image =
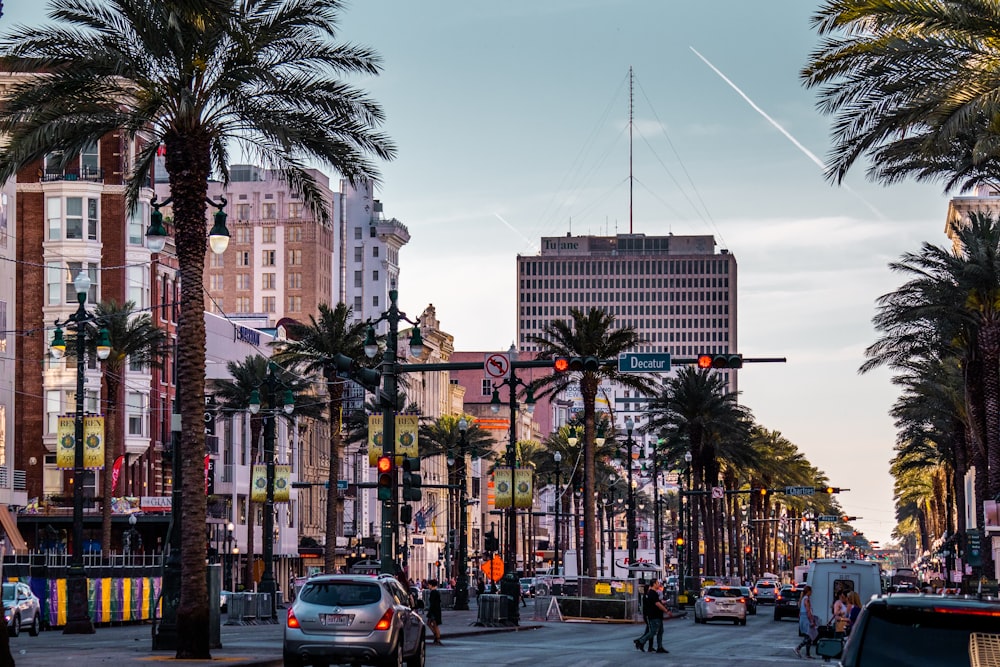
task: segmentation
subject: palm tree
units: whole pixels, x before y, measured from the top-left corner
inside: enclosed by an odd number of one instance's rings
[[[649,375],[620,373],[615,365],[600,364],[597,369],[558,373],[540,378],[531,384],[538,397],[555,396],[563,392],[575,381],[579,383],[584,412],[583,496],[584,518],[583,541],[583,575],[589,577],[597,577],[596,544],[597,537],[595,493],[595,435],[596,398],[601,382],[606,380],[629,388],[643,395],[653,394],[656,385]],[[615,316],[595,307],[586,312],[571,307],[569,321],[553,320],[545,325],[542,336],[530,336],[528,342],[538,347],[538,359],[553,359],[557,357],[593,357],[601,361],[615,359],[620,354],[633,350],[644,342],[632,327],[615,328]]]
[[[163,146],[173,205],[175,238],[181,283],[177,368],[178,384],[186,389],[180,396],[183,499],[181,508],[188,526],[197,527],[205,522],[206,502],[203,486],[205,345],[203,277],[206,240],[206,197],[213,170],[226,181],[231,145],[236,145],[276,169],[322,221],[330,216],[317,183],[304,167],[313,159],[331,167],[355,184],[378,176],[367,155],[390,160],[396,150],[386,136],[373,130],[384,120],[380,107],[337,76],[379,73],[379,61],[371,49],[335,43],[340,0],[217,0],[202,3],[189,0],[59,0],[50,14],[51,22],[38,27],[12,27],[0,40],[0,53],[9,69],[47,73],[11,88],[0,113],[0,134],[9,139],[0,156],[0,183],[49,154],[62,152],[64,163],[108,133],[119,132],[124,145],[138,145],[125,177],[127,199],[134,205],[149,178],[158,149]],[[188,530],[182,535],[181,588],[177,617],[177,658],[209,658],[209,606],[206,571],[207,540],[204,530]]]
[[[253,413],[249,410],[254,391],[261,405],[274,407],[282,402],[281,394],[286,390],[291,391],[295,406],[294,412],[290,415],[281,410],[275,412],[279,418],[290,424],[301,418],[323,419],[321,407],[315,401],[311,382],[279,366],[262,355],[254,354],[239,362],[231,361],[227,363],[227,371],[231,379],[218,379],[211,382],[219,409],[235,414],[249,414],[249,462],[251,466],[258,463],[263,422],[267,415],[263,412]],[[246,568],[244,579],[248,583],[256,580],[254,574],[256,505],[251,499],[253,492],[252,475],[248,491]],[[276,397],[269,394],[267,379],[269,369],[276,375],[278,391]]]
[[[110,299],[95,306],[95,315],[101,324],[87,323],[86,344],[94,349],[99,338],[97,330],[99,326],[107,330],[111,350],[104,364],[103,378],[106,398],[105,410],[107,431],[105,440],[107,444],[104,451],[104,469],[107,473],[102,476],[102,552],[110,555],[113,484],[112,471],[116,457],[124,452],[117,451],[118,435],[121,431],[121,415],[119,407],[124,399],[121,395],[126,371],[130,366],[149,368],[160,367],[159,357],[166,352],[167,334],[155,325],[149,313],[135,313],[135,302],[128,301],[121,305]],[[67,349],[71,355],[75,353],[75,334],[70,334]]]
[[[749,411],[737,402],[735,393],[729,391],[726,379],[720,374],[710,369],[698,369],[684,366],[666,385],[660,394],[649,404],[647,430],[662,434],[676,448],[686,445],[692,456],[691,466],[696,487],[707,489],[718,485],[722,456],[733,456],[745,462],[749,457],[736,451],[749,446],[749,438],[752,421]],[[704,528],[706,566],[718,562],[718,528],[715,502],[703,495],[699,497],[701,524],[693,521],[694,533],[688,537],[693,550],[699,545],[699,529]]]
[[[332,310],[327,304],[319,304],[319,320],[310,314],[310,324],[294,324],[288,327],[288,340],[280,341],[280,350],[275,359],[297,366],[305,373],[318,375],[325,380],[327,395],[327,417],[330,425],[328,489],[336,489],[339,478],[343,440],[341,417],[345,394],[344,380],[338,376],[337,355],[343,355],[359,363],[365,363],[364,336],[368,327],[364,322],[353,321],[351,308],[339,302]],[[334,572],[336,568],[335,553],[336,537],[343,534],[342,523],[343,509],[339,497],[337,502],[328,502],[325,527],[326,537],[324,566],[327,572]]]

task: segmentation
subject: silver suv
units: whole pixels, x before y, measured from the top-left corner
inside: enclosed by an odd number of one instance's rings
[[[283,654],[285,667],[346,662],[392,666],[424,667],[426,631],[422,618],[411,606],[410,598],[397,579],[389,575],[317,575],[305,581],[288,613],[284,629]]]

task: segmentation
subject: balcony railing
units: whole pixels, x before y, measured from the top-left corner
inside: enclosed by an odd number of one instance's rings
[[[82,170],[78,169],[69,169],[62,171],[46,171],[41,174],[41,178],[42,182],[68,181],[77,181],[100,182],[104,182],[104,169],[99,169],[86,168]]]

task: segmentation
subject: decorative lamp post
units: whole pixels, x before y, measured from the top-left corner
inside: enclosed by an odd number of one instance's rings
[[[694,539],[693,528],[695,523],[693,514],[693,510],[691,506],[692,476],[691,464],[693,457],[690,451],[686,451],[684,457],[686,468],[685,472],[687,491],[687,517],[688,525],[687,536],[688,544],[686,555],[688,565],[686,569],[690,576],[699,576],[695,569],[695,565],[696,561],[692,555],[692,550],[697,549],[697,540]]]
[[[662,557],[661,505],[660,490],[658,480],[658,447],[659,441],[653,437],[651,444],[652,451],[651,462],[651,467],[653,491],[653,528],[655,548],[655,559],[657,565],[665,568]]]
[[[269,407],[263,418],[264,432],[264,457],[266,469],[266,496],[262,529],[264,541],[263,550],[264,568],[258,588],[258,592],[270,594],[271,620],[276,621],[276,599],[277,588],[273,570],[274,517],[275,452],[278,380],[274,371],[275,367],[273,363],[269,363],[265,382]],[[294,410],[294,397],[291,391],[287,389],[283,391],[281,410],[289,416]],[[259,390],[253,389],[248,406],[251,414],[257,414],[261,409]]]
[[[459,482],[459,541],[457,559],[457,565],[458,569],[454,602],[454,609],[465,611],[469,609],[468,541],[467,511],[467,438],[468,422],[464,416],[458,421],[459,435],[459,456],[461,463]]]
[[[490,404],[491,411],[495,414],[499,413],[501,402],[499,394],[499,387],[506,385],[509,389],[509,439],[506,452],[506,463],[511,472],[512,477],[517,464],[516,455],[516,418],[518,410],[517,393],[517,387],[524,387],[526,391],[526,397],[525,406],[530,415],[534,412],[535,400],[532,388],[517,377],[512,363],[509,372],[509,376],[492,386],[493,392]],[[505,548],[505,572],[513,574],[517,568],[517,531],[516,512],[512,498],[511,504],[507,511],[507,536]],[[511,362],[516,360],[516,347],[512,344],[508,352]]]
[[[87,312],[85,306],[92,281],[83,268],[74,279],[74,287],[77,295],[78,309],[63,322],[56,320],[56,329],[50,351],[54,359],[60,359],[64,356],[66,347],[61,326],[73,327],[76,332],[76,406],[74,421],[73,534],[73,546],[67,579],[67,620],[63,634],[91,634],[95,632],[88,608],[88,584],[83,562],[84,442],[84,394],[85,372],[84,361],[86,350],[87,324],[98,323],[98,318]],[[111,350],[107,329],[102,327],[99,331],[97,345],[97,357],[102,360],[107,359]]]
[[[561,512],[561,495],[560,482],[561,464],[562,456],[558,449],[553,455],[555,466],[555,518],[554,541],[554,573],[557,577],[561,574],[560,565],[560,534]]]
[[[628,486],[626,515],[627,525],[627,550],[629,567],[634,566],[637,559],[636,512],[635,497],[635,487],[633,479],[633,468],[632,451],[635,443],[632,437],[634,426],[634,420],[630,417],[626,417],[625,424],[627,436],[626,445],[627,449],[625,458],[627,466],[627,482]]]
[[[225,553],[227,565],[226,572],[226,580],[225,585],[227,591],[234,591],[232,573],[233,560],[233,555],[238,552],[238,547],[233,546],[234,531],[235,527],[233,522],[229,521],[226,527],[226,549]]]
[[[414,325],[409,343],[409,350],[412,357],[419,358],[423,353],[423,344],[418,321],[409,320],[398,308],[398,291],[394,288],[389,290],[389,308],[376,319],[368,321],[368,329],[364,346],[365,355],[373,359],[379,350],[374,326],[383,321],[387,321],[386,343],[381,366],[382,390],[375,392],[378,396],[383,418],[383,456],[389,457],[395,467],[396,460],[395,447],[395,418],[399,371],[397,361],[398,327],[401,320]],[[398,508],[396,475],[394,471],[391,477],[390,498],[382,501],[381,516],[381,543],[380,572],[384,574],[396,574],[395,555],[398,543]]]

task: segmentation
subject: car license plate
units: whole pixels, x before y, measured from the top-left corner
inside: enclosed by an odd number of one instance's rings
[[[343,626],[351,624],[352,616],[347,614],[320,614],[319,617],[321,624],[325,626]]]

